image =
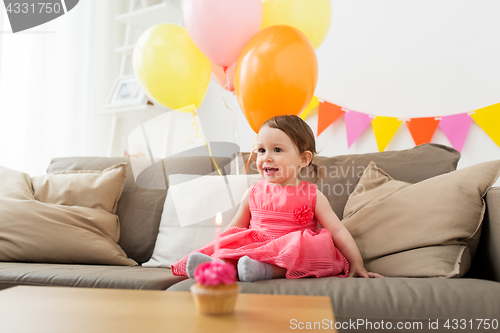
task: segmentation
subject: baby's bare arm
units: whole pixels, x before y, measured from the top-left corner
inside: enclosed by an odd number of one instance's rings
[[[225,231],[232,227],[247,228],[249,227],[250,219],[251,214],[250,213],[248,201],[250,189],[247,189],[244,194],[237,213],[231,222],[226,228],[224,231]]]
[[[326,197],[317,189],[317,199],[316,203],[315,214],[321,226],[329,231],[332,235],[334,244],[350,263],[351,269],[349,276],[377,277],[381,277],[380,275],[368,272],[365,270],[363,260],[358,247],[355,241],[349,231],[345,227],[333,211]]]
[[[317,190],[317,196],[315,210],[315,215],[317,219],[321,226],[331,232],[332,236],[345,228],[337,216],[333,211],[329,203],[327,198],[325,196],[321,191]]]

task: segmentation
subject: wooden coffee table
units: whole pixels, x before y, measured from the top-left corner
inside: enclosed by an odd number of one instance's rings
[[[179,292],[103,289],[50,287],[19,286],[0,291],[0,333],[21,332],[35,333],[39,332],[56,333],[81,332],[96,333],[103,332],[110,333],[143,332],[147,333],[162,332],[215,332],[219,333],[230,332],[287,332],[301,330],[314,331],[306,326],[314,327],[315,321],[317,330],[335,332],[335,321],[329,297],[280,295],[239,294],[234,314],[226,316],[210,316],[198,314],[190,292]]]

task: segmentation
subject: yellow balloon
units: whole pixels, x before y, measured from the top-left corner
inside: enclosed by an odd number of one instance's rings
[[[147,29],[140,37],[134,48],[133,59],[133,66],[135,74],[146,93],[155,101],[168,108],[187,113],[193,112],[193,108],[185,108],[194,104],[197,110],[201,105],[209,85],[211,73],[210,62],[197,48],[189,36],[187,30],[182,27],[172,24],[160,24]]]
[[[328,33],[331,24],[332,12],[331,0],[263,0],[263,18],[261,30],[270,26],[277,25],[289,25],[299,30],[306,35],[316,50],[322,44]]]

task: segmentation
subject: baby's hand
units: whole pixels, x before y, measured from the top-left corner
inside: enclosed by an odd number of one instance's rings
[[[373,278],[378,278],[385,277],[377,273],[371,272],[369,272],[365,269],[363,264],[359,265],[353,265],[350,267],[350,271],[348,277],[354,277]]]

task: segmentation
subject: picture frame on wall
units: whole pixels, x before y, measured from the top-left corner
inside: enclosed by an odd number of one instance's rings
[[[115,80],[114,84],[107,101],[106,107],[110,108],[130,106],[143,105],[148,103],[148,98],[146,94],[140,85],[135,75],[128,75],[119,77]]]

